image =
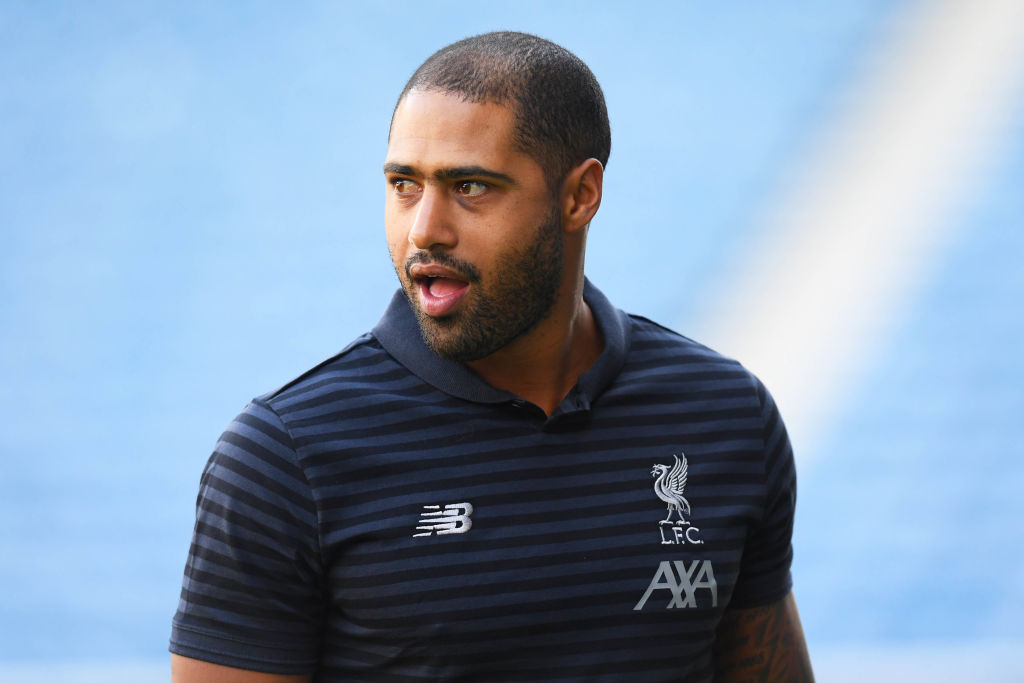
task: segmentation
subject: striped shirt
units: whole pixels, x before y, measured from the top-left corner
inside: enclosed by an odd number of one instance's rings
[[[229,666],[279,673],[315,672],[316,681],[542,680],[547,681],[710,681],[713,630],[728,607],[752,607],[776,601],[789,592],[795,476],[791,447],[775,405],[761,383],[739,364],[643,318],[618,312],[588,281],[584,293],[606,343],[603,353],[551,416],[515,395],[490,386],[462,364],[439,358],[423,344],[414,315],[400,291],[375,329],[287,386],[253,401],[222,435],[202,476],[195,529],[171,637],[171,652]]]

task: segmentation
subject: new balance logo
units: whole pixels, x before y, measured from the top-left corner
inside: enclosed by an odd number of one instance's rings
[[[471,529],[472,525],[471,515],[474,507],[468,502],[453,504],[446,504],[443,510],[440,505],[424,505],[416,530],[420,533],[413,533],[414,537],[430,536],[435,533],[438,535],[457,534],[465,533]]]
[[[688,565],[683,561],[662,561],[646,591],[633,610],[641,610],[656,590],[668,590],[671,597],[665,609],[682,608],[697,608],[698,590],[710,591],[711,607],[717,607],[717,585],[710,560],[694,560]]]

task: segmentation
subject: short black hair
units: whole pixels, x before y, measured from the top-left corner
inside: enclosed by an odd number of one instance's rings
[[[511,107],[516,119],[515,144],[543,167],[547,182],[554,192],[572,167],[585,159],[594,158],[607,166],[611,143],[610,126],[603,93],[594,75],[582,60],[561,46],[531,34],[504,31],[488,33],[463,39],[437,51],[420,66],[405,85],[394,110],[409,92],[415,90],[454,93],[471,102],[488,102]]]

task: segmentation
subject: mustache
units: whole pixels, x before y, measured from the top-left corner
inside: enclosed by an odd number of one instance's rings
[[[445,252],[438,252],[418,251],[409,257],[405,263],[405,272],[408,279],[412,281],[411,268],[414,264],[437,265],[453,270],[461,278],[470,283],[478,283],[481,278],[479,269],[471,263],[456,258]]]

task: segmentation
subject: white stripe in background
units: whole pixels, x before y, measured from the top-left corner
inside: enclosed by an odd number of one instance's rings
[[[841,401],[921,282],[957,222],[953,214],[969,198],[1001,134],[1011,124],[1024,80],[1024,0],[947,0],[915,2],[887,28],[885,38],[871,51],[861,79],[842,95],[837,114],[756,225],[752,242],[745,246],[697,325],[689,327],[698,339],[737,359],[762,378],[776,398],[804,464],[842,405]]]

